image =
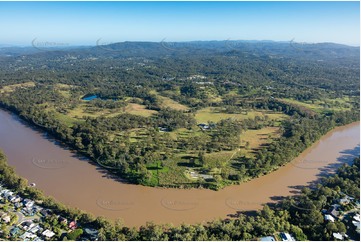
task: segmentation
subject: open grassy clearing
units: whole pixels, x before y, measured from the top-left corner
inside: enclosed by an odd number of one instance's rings
[[[152,90],[148,93],[155,95],[156,95],[160,102],[160,106],[163,108],[170,108],[176,110],[185,111],[189,110],[189,107],[185,105],[181,104],[178,102],[168,97],[161,95],[156,91],[154,90]]]
[[[218,168],[222,168],[226,167],[230,160],[234,158],[238,155],[239,149],[235,149],[237,150],[227,151],[222,151],[205,154],[205,166],[211,169]]]
[[[77,119],[67,116],[69,115],[62,114],[58,112],[55,112],[55,115],[58,120],[65,124],[69,127],[71,127],[76,123],[80,123],[85,121]]]
[[[242,154],[249,155],[253,154],[259,149],[260,149],[270,143],[273,139],[278,138],[282,135],[281,134],[278,127],[266,127],[259,130],[246,130],[248,131],[242,133],[240,137],[240,142],[241,150]]]
[[[5,86],[0,89],[0,93],[9,93],[13,92],[16,88],[23,88],[34,87],[35,85],[35,83],[33,82],[26,82],[24,83],[16,84]]]
[[[81,103],[77,106],[77,107],[69,111],[67,115],[74,118],[81,118],[84,116],[97,117],[101,116],[108,117],[113,117],[123,113],[129,113],[135,115],[143,116],[145,117],[149,117],[154,114],[158,112],[154,110],[145,109],[147,108],[143,105],[134,103],[130,103],[124,108],[117,108],[111,109],[103,108],[99,108],[92,106],[91,102],[87,102],[85,101]]]
[[[123,110],[119,108],[120,109],[110,109],[102,108],[104,109],[94,107],[89,103],[85,102],[81,102],[76,108],[69,110],[68,111],[67,116],[71,117],[72,118],[76,118],[80,119],[86,116],[92,117],[107,116],[109,117],[117,115],[123,113]]]
[[[70,98],[71,97],[70,90],[74,88],[76,86],[66,84],[58,83],[54,85],[54,89],[56,90],[62,95],[66,98]]]
[[[186,111],[189,110],[189,107],[186,106],[177,102],[172,99],[158,95],[158,97],[161,101],[161,107],[169,108],[182,111]]]
[[[157,113],[157,111],[153,110],[146,109],[146,106],[139,104],[133,103],[129,103],[126,107],[124,111],[131,114],[138,115],[146,117],[148,117],[152,116],[152,115]]]
[[[166,185],[171,186],[175,184],[183,184],[195,182],[190,180],[184,175],[186,168],[178,165],[177,162],[171,161],[165,161],[164,164],[166,168],[166,172],[159,172],[158,174],[159,180],[159,184],[162,185]]]
[[[288,117],[286,115],[282,113],[267,111],[248,111],[243,113],[243,112],[239,114],[230,114],[219,111],[215,108],[208,107],[197,111],[195,117],[198,123],[208,123],[208,121],[217,122],[223,119],[232,118],[240,120],[243,120],[249,118],[253,119],[257,116],[261,117],[265,117],[266,115],[270,118],[268,119],[278,120],[282,120]]]
[[[317,112],[321,112],[330,110],[335,111],[349,110],[351,106],[349,103],[349,98],[326,99],[321,100],[305,101],[302,102],[297,100],[285,98],[284,99],[280,99],[284,102],[295,105]]]
[[[169,167],[165,165],[163,167],[160,161],[150,164],[148,164],[147,167],[148,171],[150,171],[152,175],[150,182],[151,185],[157,186],[160,184],[162,179],[164,177],[160,175],[163,173],[165,173],[169,172]]]

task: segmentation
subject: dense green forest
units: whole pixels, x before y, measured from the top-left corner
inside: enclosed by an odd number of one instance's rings
[[[134,183],[152,186],[179,187],[202,187],[218,189],[230,184],[236,184],[267,173],[288,162],[334,127],[359,120],[359,48],[333,44],[303,45],[298,47],[296,43],[213,41],[209,42],[165,43],[127,42],[103,46],[51,51],[30,51],[21,53],[14,49],[2,50],[0,57],[0,106],[14,112],[27,121],[47,131],[66,144],[112,172]]]
[[[5,156],[0,151],[0,183],[18,192],[23,196],[35,199],[46,208],[53,209],[56,213],[78,222],[79,224],[97,229],[99,233],[99,240],[192,240],[255,240],[263,236],[268,236],[283,231],[291,233],[298,240],[333,240],[332,233],[348,233],[353,240],[358,240],[360,235],[355,232],[355,226],[347,224],[347,219],[338,220],[334,223],[328,222],[323,219],[323,211],[344,197],[346,193],[353,196],[354,201],[342,207],[344,218],[355,213],[348,212],[360,198],[360,158],[355,159],[351,165],[345,164],[339,168],[335,175],[325,178],[313,189],[305,187],[301,195],[286,198],[272,207],[266,206],[254,215],[247,215],[240,212],[235,219],[217,220],[203,224],[174,226],[170,224],[157,225],[152,223],[148,223],[138,229],[125,227],[120,220],[112,223],[101,217],[95,218],[91,215],[55,202],[52,198],[46,197],[36,188],[27,186],[27,181],[17,176],[12,168],[7,165]],[[68,233],[69,238],[76,240],[77,236]]]

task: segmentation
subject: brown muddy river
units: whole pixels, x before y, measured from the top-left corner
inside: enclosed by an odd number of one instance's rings
[[[360,126],[359,122],[335,129],[327,134],[318,142],[304,152],[296,160],[272,173],[243,184],[229,187],[219,191],[190,189],[190,190],[155,188],[125,184],[111,178],[100,168],[89,163],[84,159],[77,158],[75,154],[59,145],[45,134],[30,128],[15,116],[7,112],[0,110],[0,147],[8,157],[8,163],[13,166],[18,174],[28,179],[29,183],[33,183],[47,195],[52,196],[65,204],[76,207],[91,213],[113,219],[122,218],[127,226],[140,226],[151,220],[157,223],[194,223],[211,220],[217,218],[224,218],[241,210],[252,210],[260,208],[262,204],[274,201],[283,196],[294,194],[300,186],[309,184],[324,175],[334,171],[337,166],[344,162],[351,162],[354,156],[359,156]]]

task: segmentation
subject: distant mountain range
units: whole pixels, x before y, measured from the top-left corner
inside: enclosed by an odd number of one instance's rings
[[[258,56],[266,56],[278,58],[307,58],[323,60],[338,58],[350,57],[359,58],[359,53],[360,47],[354,47],[340,44],[330,43],[320,43],[314,44],[300,43],[292,41],[274,42],[276,41],[241,41],[235,40],[213,41],[168,42],[164,40],[160,42],[122,42],[105,45],[89,46],[76,46],[54,47],[50,48],[39,46],[23,47],[5,46],[0,47],[0,56],[9,56],[30,55],[34,54],[42,56],[47,55],[53,56],[55,55],[74,54],[82,56],[97,57],[157,57],[172,56],[221,54],[222,55],[233,55],[242,54]]]

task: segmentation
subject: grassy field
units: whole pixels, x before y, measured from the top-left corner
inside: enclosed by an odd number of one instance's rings
[[[76,108],[69,110],[67,116],[71,117],[72,118],[83,118],[83,116],[96,117],[103,116],[107,116],[109,117],[117,115],[123,113],[123,110],[119,108],[120,109],[107,109],[103,108],[103,109],[92,107],[91,103],[85,102],[81,102]]]
[[[278,138],[282,135],[281,134],[278,127],[266,127],[259,130],[248,130],[240,135],[240,142],[241,150],[243,154],[248,155],[253,153],[259,149],[260,149],[270,143],[273,139]],[[247,145],[248,142],[248,147]]]
[[[164,162],[165,168],[163,169],[167,172],[159,172],[158,174],[159,180],[159,184],[162,185],[173,185],[177,183],[179,184],[186,183],[191,183],[195,181],[193,181],[188,179],[185,175],[186,168],[178,165],[179,164],[175,161],[166,161]]]
[[[157,113],[157,111],[145,109],[147,108],[143,105],[138,104],[134,103],[130,103],[124,108],[109,109],[103,108],[97,108],[92,106],[91,102],[83,102],[80,104],[75,108],[70,110],[69,111],[67,115],[70,117],[75,118],[82,118],[83,116],[96,117],[102,116],[107,117],[113,117],[115,116],[126,112],[127,113],[148,117],[156,113]]]
[[[263,117],[267,115],[269,119],[280,120],[284,119],[288,116],[282,113],[266,111],[248,111],[247,113],[235,114],[230,114],[222,112],[220,112],[216,109],[209,107],[197,111],[195,117],[198,123],[208,123],[208,121],[218,122],[219,121],[223,119],[232,118],[240,120],[243,120],[249,118],[254,119],[256,116]]]
[[[167,107],[173,109],[182,111],[186,111],[189,110],[189,107],[186,106],[175,101],[174,100],[167,97],[162,96],[158,95],[158,97],[161,101],[161,107]]]
[[[66,98],[70,98],[71,94],[70,95],[70,90],[76,86],[66,84],[58,83],[54,85],[54,89],[56,90],[62,95]]]
[[[5,86],[0,89],[0,93],[9,93],[13,92],[16,88],[23,88],[34,87],[35,85],[35,83],[33,82],[24,82],[26,83],[16,84]]]
[[[230,151],[224,151],[216,152],[205,154],[205,166],[211,168],[209,169],[219,168],[223,168],[228,164],[231,159],[236,157],[238,154],[240,150],[238,149]]]
[[[317,112],[330,111],[328,110],[336,111],[349,110],[351,106],[348,102],[351,101],[347,98],[327,99],[320,100],[306,101],[302,102],[297,100],[285,98],[280,100],[287,103],[292,104]]]
[[[81,120],[70,117],[67,115],[56,112],[55,113],[55,114],[58,120],[59,120],[63,123],[67,125],[68,127],[72,127],[75,123],[79,123],[84,121],[82,120]]]
[[[148,117],[152,115],[157,113],[157,111],[153,110],[145,109],[147,108],[143,105],[134,103],[129,103],[126,107],[124,111],[131,114],[138,115],[146,117]]]

